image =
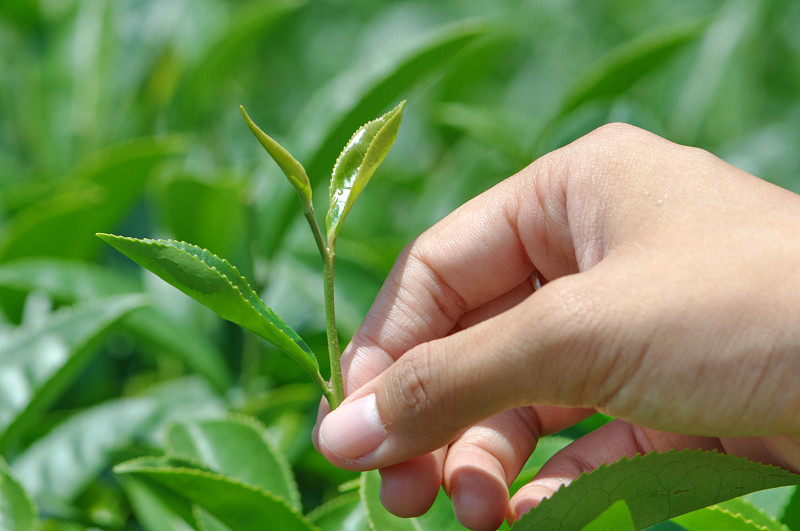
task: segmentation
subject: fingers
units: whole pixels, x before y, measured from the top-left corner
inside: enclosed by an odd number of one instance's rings
[[[539,438],[544,435],[567,427],[592,414],[592,410],[569,409],[545,407],[522,407],[502,412],[471,427],[449,447],[444,469],[444,485],[451,498],[455,513],[462,525],[472,530],[497,529],[506,517],[509,498],[508,488],[530,456]]]

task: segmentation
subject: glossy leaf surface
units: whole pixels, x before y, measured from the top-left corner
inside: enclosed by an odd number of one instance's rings
[[[740,458],[713,452],[690,451],[654,453],[623,460],[583,475],[542,502],[537,508],[521,518],[514,527],[515,531],[578,529],[587,524],[618,500],[625,500],[630,510],[635,526],[640,529],[677,516],[758,490],[800,483],[800,476],[776,467],[759,464]],[[581,511],[575,511],[574,507],[581,507]]]
[[[299,336],[261,300],[234,266],[206,250],[187,243],[168,240],[135,239],[105,234],[99,234],[101,238],[140,265],[211,309],[223,318],[233,322],[247,329],[273,344],[294,359],[310,374],[318,374],[318,365],[315,356]]]
[[[171,466],[169,460],[146,459],[123,463],[115,468],[115,474],[133,477],[158,490],[165,490],[178,499],[198,506],[211,514],[233,531],[251,531],[255,529],[262,529],[266,525],[286,531],[311,531],[315,529],[304,516],[290,507],[285,501],[262,490],[222,475],[194,468],[175,466]]]
[[[303,166],[284,148],[277,142],[259,128],[250,118],[243,106],[239,106],[245,121],[253,134],[272,158],[276,162],[297,192],[304,206],[310,209],[312,193],[310,181]]]
[[[344,219],[377,168],[383,160],[394,142],[401,122],[405,101],[402,101],[397,107],[380,117],[363,125],[355,132],[342,151],[333,168],[329,192],[330,207],[326,220],[328,245],[332,247]]]
[[[36,508],[21,485],[11,474],[5,462],[0,457],[0,531],[33,531],[39,528]]]
[[[0,448],[6,448],[35,421],[36,415],[51,403],[61,391],[75,380],[93,353],[93,342],[114,323],[124,315],[143,304],[143,299],[135,294],[96,301],[71,308],[66,308],[54,314],[43,325],[15,331],[0,348]]]
[[[299,493],[288,463],[266,436],[264,427],[253,418],[236,416],[224,419],[183,422],[172,425],[168,430],[166,436],[166,444],[169,455],[180,457],[198,462],[211,470],[250,485],[256,486],[269,493],[288,502],[296,511],[301,509]]]
[[[316,508],[308,515],[309,520],[323,531],[369,531],[369,524],[365,508],[360,499],[358,492],[349,492],[335,498]]]

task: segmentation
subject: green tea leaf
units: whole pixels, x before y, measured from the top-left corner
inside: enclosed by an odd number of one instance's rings
[[[300,364],[317,382],[321,380],[316,357],[295,331],[291,328],[261,300],[234,266],[206,250],[187,243],[167,240],[135,239],[99,233],[98,236],[143,267],[154,273],[167,282],[208,307],[222,317],[247,329],[273,344]]]
[[[638,80],[655,69],[684,45],[697,39],[708,26],[710,19],[702,18],[666,28],[660,28],[639,38],[626,42],[599,60],[579,79],[565,97],[558,116],[563,116],[587,102],[604,96],[621,94]]]
[[[542,502],[537,508],[521,518],[515,526],[514,531],[578,529],[585,525],[618,500],[624,500],[630,509],[636,527],[640,529],[677,516],[758,490],[800,483],[800,477],[780,468],[752,462],[742,458],[710,452],[684,450],[680,452],[654,453],[623,460],[583,475]],[[573,507],[582,507],[576,512]]]
[[[718,505],[714,505],[673,518],[672,522],[676,523],[688,531],[788,531],[787,527],[772,520],[764,526],[762,522],[755,522],[746,518],[742,515],[728,510]]]
[[[110,452],[143,432],[153,419],[158,409],[157,401],[147,398],[128,398],[103,403],[99,405],[82,411],[57,426],[27,449],[12,462],[12,470],[31,494],[38,499],[44,508],[51,499],[61,503],[74,499],[107,465]]]
[[[323,531],[369,531],[369,525],[365,508],[361,502],[359,492],[348,492],[329,501],[313,510],[308,516],[309,520]]]
[[[753,495],[758,493],[752,493],[744,497],[735,498],[718,504],[715,506],[727,512],[741,516],[746,520],[750,521],[759,526],[769,529],[787,529],[777,519],[772,517],[764,508],[756,505],[751,500]],[[766,491],[759,491],[758,494],[767,493],[775,493],[776,490],[781,491],[786,487],[777,489],[770,489]]]
[[[250,531],[264,528],[267,522],[271,528],[289,531],[314,531],[314,526],[301,514],[290,507],[287,502],[268,493],[257,487],[244,484],[234,479],[207,471],[186,467],[170,466],[168,460],[147,459],[128,462],[115,467],[115,473],[121,476],[128,476],[136,478],[158,489],[164,489],[181,499],[198,506],[211,514],[233,531]]]
[[[397,135],[406,101],[402,101],[397,107],[382,116],[363,125],[352,136],[337,159],[333,169],[329,192],[330,206],[326,220],[327,237],[329,247],[333,248],[336,237],[341,227],[342,222],[375,171],[387,154]]]
[[[450,500],[441,488],[432,508],[422,516],[415,518],[400,518],[388,512],[383,506],[380,500],[380,476],[378,471],[362,472],[361,479],[361,488],[360,492],[362,501],[366,509],[371,529],[377,531],[459,531],[466,530],[455,518]]]
[[[793,494],[783,509],[780,520],[793,531],[800,531],[800,487],[798,487]]]
[[[287,150],[265,133],[250,119],[243,106],[240,105],[240,109],[247,125],[264,148],[281,169],[297,192],[304,206],[306,213],[311,210],[312,191],[309,179],[304,168]]]
[[[256,487],[286,501],[293,508],[299,511],[301,507],[299,493],[288,463],[266,436],[265,429],[260,423],[249,417],[237,416],[215,420],[200,420],[173,424],[166,432],[166,445],[168,454],[196,461],[211,470]]]
[[[37,516],[37,510],[32,501],[20,484],[11,474],[5,462],[0,457],[0,531],[34,531],[40,528]]]
[[[636,529],[633,522],[630,510],[624,500],[618,500],[591,522],[583,527],[583,531],[635,531]]]
[[[141,296],[127,295],[104,300],[100,300],[61,310],[40,326],[19,329],[0,346],[0,448],[6,449],[27,429],[35,422],[37,415],[51,403],[68,385],[72,383],[89,360],[94,351],[94,343],[107,329],[124,315],[145,303]]]
[[[143,287],[130,277],[103,266],[66,260],[43,258],[17,260],[0,266],[0,286],[27,292],[44,292],[58,301],[70,303],[80,300],[129,293],[140,293]],[[147,306],[134,311],[124,317],[121,324],[150,347],[146,352],[171,354],[191,369],[204,376],[220,390],[227,389],[230,378],[230,372],[219,349],[205,336],[179,322],[158,308]]]

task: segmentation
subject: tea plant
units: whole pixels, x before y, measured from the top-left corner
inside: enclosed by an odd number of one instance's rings
[[[174,425],[166,436],[167,457],[141,459],[116,466],[116,473],[139,489],[165,490],[181,499],[173,511],[198,528],[218,527],[234,530],[256,529],[263,521],[281,522],[281,529],[312,529],[312,521],[326,528],[343,523],[341,513],[365,512],[357,517],[376,529],[434,529],[459,528],[444,498],[440,498],[432,511],[411,524],[386,513],[373,494],[379,490],[375,473],[364,473],[358,487],[360,500],[346,496],[318,509],[308,519],[301,514],[296,490],[287,467],[251,419],[233,418],[228,420]],[[322,260],[326,322],[332,384],[325,383],[314,354],[300,337],[258,297],[234,266],[206,250],[190,244],[168,240],[142,240],[104,234],[98,236],[130,258],[222,316],[269,341],[301,365],[334,409],[344,399],[334,300],[334,272],[336,242],[343,220],[396,139],[405,103],[356,130],[340,154],[331,175],[325,239],[315,216],[309,177],[300,162],[258,127],[241,108],[247,125],[296,190]],[[738,507],[715,505],[754,491],[800,484],[800,477],[782,469],[712,452],[670,452],[626,459],[584,475],[543,502],[514,525],[514,530],[641,529],[675,517],[688,529],[706,529],[733,519],[741,529],[763,529],[763,524],[779,529],[782,523],[760,513],[741,500]],[[235,452],[222,442],[234,439],[244,447]],[[251,459],[265,470],[259,471],[248,463]],[[746,511],[756,512],[758,523]]]

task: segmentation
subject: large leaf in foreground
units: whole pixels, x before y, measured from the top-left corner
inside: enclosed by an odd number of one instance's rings
[[[137,239],[104,234],[98,236],[137,263],[188,295],[210,308],[223,318],[238,324],[265,339],[286,353],[301,365],[316,381],[320,380],[316,357],[295,331],[291,328],[261,300],[234,266],[205,249],[183,242],[168,240]]]
[[[287,502],[268,493],[259,488],[244,484],[226,476],[194,468],[170,466],[169,460],[153,459],[144,459],[124,463],[115,467],[115,473],[123,477],[130,477],[140,481],[140,485],[167,492],[173,500],[187,502],[208,512],[233,531],[249,531],[268,527],[287,531],[314,531],[313,527],[304,516],[290,507]],[[185,510],[176,504],[176,512],[186,518]]]
[[[329,246],[332,246],[341,227],[342,222],[375,171],[385,157],[396,138],[405,104],[404,100],[397,107],[378,118],[363,125],[355,132],[342,151],[334,166],[330,183],[330,207],[326,220],[326,226]]]
[[[623,460],[583,475],[542,502],[537,508],[521,518],[514,527],[514,531],[580,529],[617,501],[624,500],[630,509],[636,528],[641,529],[670,518],[755,491],[800,483],[800,476],[776,467],[752,462],[742,458],[710,452],[684,450],[680,452],[654,453]]]
[[[22,487],[11,475],[4,461],[0,458],[0,531],[31,531],[39,528],[35,506]]]

